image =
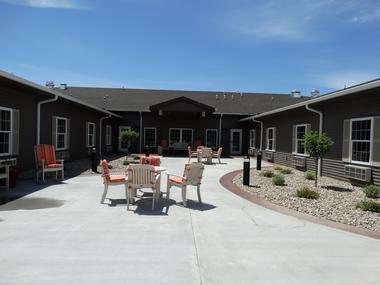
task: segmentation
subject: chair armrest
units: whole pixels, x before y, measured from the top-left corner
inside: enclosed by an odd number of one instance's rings
[[[162,174],[158,174],[157,176],[156,174],[155,180],[156,178],[156,182],[160,179],[161,175]]]
[[[55,160],[59,163],[57,164],[62,164],[63,165],[64,164],[64,160],[62,159],[58,160]]]
[[[178,175],[171,174],[167,174],[167,176],[168,180],[170,176],[177,177],[184,179],[185,179],[185,177]]]
[[[43,169],[44,164],[44,160],[42,159],[43,160],[38,160],[37,163],[37,167],[42,167]]]

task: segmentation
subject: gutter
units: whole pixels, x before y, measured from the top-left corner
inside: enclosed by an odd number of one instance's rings
[[[221,137],[222,121],[223,115],[221,112],[220,116],[219,125],[219,133],[218,142],[220,148],[221,146]]]
[[[100,124],[99,122],[100,127],[99,134],[99,155],[101,158],[102,152],[102,124],[103,120],[110,118],[111,118],[112,115],[107,115],[109,116],[101,117],[100,120]]]
[[[140,116],[140,138],[139,151],[141,154],[142,148],[142,113],[141,111],[139,112]]]
[[[58,100],[58,95],[56,94],[55,93],[54,98],[41,101],[40,100],[37,104],[37,120],[36,137],[36,145],[39,145],[40,143],[40,132],[41,128],[40,124],[41,118],[41,105],[44,104],[56,101]]]
[[[321,137],[323,130],[323,114],[322,112],[317,110],[310,107],[309,108],[309,104],[306,104],[305,106],[306,110],[316,113],[319,115],[319,134]],[[318,177],[321,177],[322,169],[322,162],[320,157],[318,160]]]
[[[261,121],[256,120],[253,116],[251,119],[254,122],[259,123],[261,127],[260,136],[260,151],[262,151],[263,143],[263,122]]]

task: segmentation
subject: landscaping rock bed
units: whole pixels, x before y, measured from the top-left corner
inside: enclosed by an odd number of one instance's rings
[[[375,231],[380,232],[380,213],[363,211],[355,206],[363,200],[371,200],[380,202],[380,198],[371,199],[366,197],[361,187],[352,186],[350,183],[326,177],[322,177],[318,179],[318,187],[314,188],[314,181],[305,179],[305,173],[297,170],[292,169],[292,174],[284,175],[285,179],[285,186],[274,186],[272,183],[272,178],[259,175],[266,170],[271,170],[276,174],[280,173],[271,166],[260,171],[253,169],[251,171],[251,186],[246,186],[242,185],[242,174],[238,174],[233,180],[234,184],[245,191],[278,205],[315,216],[338,222],[368,229]],[[296,196],[296,191],[306,186],[320,194],[318,199],[310,199],[300,198]]]

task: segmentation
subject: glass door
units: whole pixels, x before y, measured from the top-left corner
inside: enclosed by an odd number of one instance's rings
[[[231,129],[230,138],[230,153],[234,155],[240,155],[242,152],[242,130],[240,129]]]
[[[124,152],[128,151],[128,147],[126,143],[121,141],[121,135],[120,135],[122,131],[131,130],[131,127],[129,126],[119,126],[119,133],[118,131],[119,137],[118,136],[119,142],[119,152]]]

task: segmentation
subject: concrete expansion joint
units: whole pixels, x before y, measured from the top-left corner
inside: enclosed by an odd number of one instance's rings
[[[192,210],[188,209],[189,214],[190,222],[193,238],[195,252],[196,260],[196,264],[198,269],[199,279],[199,284],[202,285],[203,285],[203,282],[201,273],[200,262],[198,252],[198,248],[197,246],[195,234],[193,222],[191,211]]]
[[[241,209],[243,213],[247,215],[251,221],[255,226],[260,226],[250,214],[246,211],[246,207],[244,205]]]

